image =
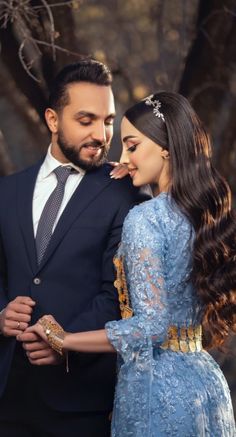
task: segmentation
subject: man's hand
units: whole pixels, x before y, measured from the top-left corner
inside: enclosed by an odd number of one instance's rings
[[[63,359],[65,359],[52,349],[50,347],[39,335],[33,332],[28,332],[26,331],[18,337],[18,340],[23,342],[23,347],[29,360],[31,364],[36,365],[56,365],[62,363]]]
[[[35,303],[30,297],[24,296],[19,296],[9,303],[1,313],[0,316],[0,329],[1,333],[5,336],[13,336],[15,337],[25,331],[25,330],[29,325],[31,318],[31,316]]]

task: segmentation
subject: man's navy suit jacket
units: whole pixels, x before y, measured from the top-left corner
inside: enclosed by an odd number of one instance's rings
[[[0,310],[17,296],[30,296],[36,303],[32,317],[32,324],[45,314],[52,314],[66,331],[74,332],[99,329],[103,328],[106,322],[120,317],[117,293],[113,285],[114,275],[113,258],[120,240],[123,221],[129,210],[140,198],[140,194],[133,187],[129,177],[119,181],[109,178],[110,166],[106,164],[85,175],[66,207],[52,236],[40,267],[37,264],[32,217],[32,202],[34,187],[41,162],[36,165],[16,174],[1,179],[0,187]],[[115,379],[116,354],[95,354],[69,353],[70,372],[66,373],[65,364],[54,366],[31,366],[33,380],[45,402],[53,408],[62,411],[92,411],[107,410],[112,407]],[[0,335],[0,396],[4,392],[14,352],[16,342],[14,338],[8,338]]]

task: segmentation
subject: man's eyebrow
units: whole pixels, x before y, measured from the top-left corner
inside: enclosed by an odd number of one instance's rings
[[[136,136],[132,135],[127,135],[129,136],[125,136],[122,141],[126,143],[129,139],[131,139],[138,138]]]
[[[93,113],[85,111],[80,111],[76,113],[75,115],[76,119],[78,117],[83,117],[96,118],[97,116]]]
[[[75,118],[90,117],[88,118],[95,119],[99,117],[95,114],[90,112],[84,111],[80,111],[75,114]],[[114,113],[109,114],[106,118],[106,119],[111,118],[115,118],[116,114]]]

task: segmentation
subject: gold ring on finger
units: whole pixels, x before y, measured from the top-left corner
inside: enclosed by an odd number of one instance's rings
[[[17,325],[17,329],[20,329],[20,322],[18,320]]]

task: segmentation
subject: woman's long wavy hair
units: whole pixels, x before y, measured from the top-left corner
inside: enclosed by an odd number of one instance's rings
[[[221,345],[227,337],[230,331],[236,331],[236,216],[231,207],[231,194],[227,183],[214,167],[211,161],[211,147],[209,138],[201,122],[187,99],[177,93],[161,92],[153,95],[152,101],[157,100],[161,103],[160,111],[164,116],[165,122],[153,113],[154,107],[142,101],[126,111],[125,116],[137,129],[164,148],[169,151],[170,161],[171,195],[193,225],[195,232],[195,237],[193,251],[193,264],[192,279],[194,283],[205,308],[203,325],[208,348]]]

